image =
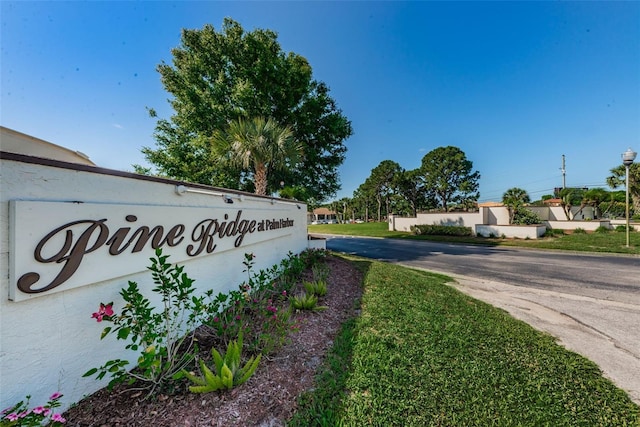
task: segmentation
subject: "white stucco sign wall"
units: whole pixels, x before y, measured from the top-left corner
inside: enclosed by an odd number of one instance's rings
[[[124,349],[123,343],[109,337],[99,340],[103,326],[90,318],[100,302],[114,302],[114,309],[119,310],[123,303],[119,292],[130,281],[136,282],[143,294],[153,299],[153,280],[147,269],[156,247],[170,255],[169,262],[182,264],[200,294],[212,289],[215,293],[233,291],[246,277],[242,264],[245,253],[254,253],[255,271],[277,265],[289,252],[298,253],[307,248],[306,204],[178,182],[0,152],[0,349],[0,407],[6,408],[31,395],[33,404],[43,404],[53,392],[63,393],[63,409],[104,386],[107,382],[81,376],[88,370],[102,365],[105,361],[120,358],[136,363],[137,354]]]

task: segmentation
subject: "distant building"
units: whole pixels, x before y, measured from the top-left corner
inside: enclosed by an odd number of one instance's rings
[[[0,127],[0,151],[25,155],[73,163],[96,166],[87,155],[78,151],[74,151],[69,149],[38,138],[1,126]]]
[[[543,205],[548,206],[562,206],[563,203],[562,199],[558,198],[553,198],[549,199],[543,200]]]
[[[332,224],[338,222],[336,212],[332,211],[324,207],[319,208],[315,208],[312,212],[308,214],[308,222],[312,224]]]
[[[478,208],[489,207],[501,207],[505,205],[501,202],[489,201],[485,202],[483,202],[477,203]]]

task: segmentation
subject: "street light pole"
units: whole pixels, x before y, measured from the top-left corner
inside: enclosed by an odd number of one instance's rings
[[[626,169],[626,197],[625,201],[626,211],[626,247],[629,248],[630,247],[630,243],[629,206],[629,173],[630,167],[633,163],[636,157],[637,153],[630,149],[629,147],[628,150],[622,154],[622,158],[623,164]]]

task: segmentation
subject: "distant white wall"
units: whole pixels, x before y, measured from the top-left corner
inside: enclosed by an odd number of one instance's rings
[[[549,210],[549,215],[548,219],[550,220],[557,221],[564,221],[568,220],[567,216],[564,210],[565,209],[560,206],[553,206],[548,208]]]
[[[569,230],[582,229],[586,231],[594,231],[600,227],[604,227],[610,229],[614,228],[611,225],[611,221],[607,220],[600,220],[582,221],[577,220],[573,221],[544,221],[545,225],[550,228],[555,229]]]
[[[389,220],[389,231],[410,231],[410,227],[416,225],[436,225],[472,227],[483,222],[482,212],[449,212],[447,213],[419,213],[416,217],[406,218],[390,215]]]
[[[509,225],[509,211],[507,207],[501,206],[495,206],[491,207],[483,207],[482,210],[486,212],[485,216],[487,220],[482,224],[497,225]]]
[[[626,224],[626,219],[614,219],[610,220],[611,227],[614,228],[618,226],[625,226]],[[637,221],[630,220],[630,227],[634,227],[636,231],[637,230],[640,230],[640,222],[635,222]]]
[[[288,252],[299,253],[307,247],[306,205],[278,199],[261,198],[208,187],[186,184],[184,189],[215,193],[217,195],[188,192],[177,194],[177,181],[161,180],[87,166],[37,161],[3,152],[0,156],[1,183],[0,208],[0,385],[0,408],[9,407],[30,394],[34,403],[44,403],[53,392],[63,392],[62,404],[66,407],[104,386],[108,382],[81,377],[84,372],[111,359],[124,358],[135,362],[137,354],[125,351],[123,343],[111,339],[99,340],[104,325],[90,318],[100,302],[114,301],[117,310],[123,304],[118,291],[134,280],[146,295],[151,295],[152,281],[146,269],[153,250],[149,242],[139,254],[129,248],[118,255],[110,254],[106,245],[84,254],[80,266],[70,279],[55,289],[35,294],[26,294],[16,287],[17,279],[31,272],[43,273],[34,289],[49,283],[48,268],[58,272],[64,263],[46,263],[36,260],[37,245],[45,239],[43,233],[72,222],[105,219],[111,235],[118,229],[163,223],[165,234],[177,223],[185,226],[181,236],[177,227],[171,241],[176,244],[163,246],[171,255],[170,261],[179,260],[201,293],[212,288],[216,293],[229,291],[246,279],[242,263],[245,253],[255,253],[255,271],[270,267],[286,257]],[[185,255],[188,243],[194,244],[203,228],[195,224],[201,220],[225,220],[225,214],[229,221],[239,217],[256,221],[256,227],[235,247],[238,232],[230,229],[227,235],[212,236],[218,246],[210,253],[205,251],[197,256]],[[53,257],[57,251],[69,254],[64,248],[65,232],[58,232],[42,249],[44,257]],[[88,223],[68,227],[68,236],[75,244]],[[272,228],[257,231],[260,221],[271,221]],[[233,203],[226,203],[221,194],[229,194]],[[115,276],[104,278],[111,268]],[[97,241],[99,234],[94,234],[91,241]],[[276,222],[287,227],[273,227]]]
[[[507,207],[501,206],[493,206],[489,207],[481,207],[479,212],[473,213],[459,212],[437,213],[422,213],[414,217],[401,217],[389,216],[389,231],[410,231],[413,225],[456,225],[470,227],[475,230],[477,234],[487,237],[491,235],[521,238],[537,238],[543,235],[546,227],[565,229],[583,228],[588,231],[594,231],[599,225],[608,226],[608,221],[567,221],[565,212],[562,207],[527,207],[543,219],[544,226],[517,226],[509,225],[509,211]]]
[[[536,239],[544,234],[546,230],[546,226],[542,225],[521,226],[515,225],[476,225],[475,230],[476,234],[485,237],[501,237],[503,236],[511,238],[532,239]]]
[[[568,219],[564,210],[561,206],[528,206],[527,209],[528,209],[540,217],[540,219],[547,221],[567,221]]]

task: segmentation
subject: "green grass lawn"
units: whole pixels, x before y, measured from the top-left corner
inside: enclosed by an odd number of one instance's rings
[[[449,277],[359,258],[348,258],[365,272],[364,289],[360,316],[344,324],[319,374],[317,388],[301,397],[299,410],[289,425],[296,426],[626,426],[639,426],[640,410],[625,393],[603,377],[594,363],[556,344],[554,339],[511,317],[504,311],[469,297],[447,285]]]
[[[389,231],[387,222],[372,222],[374,223],[352,224],[308,225],[309,233],[354,235],[387,238],[398,238],[480,244],[496,246],[500,245],[507,246],[516,246],[532,248],[594,252],[602,252],[636,254],[640,254],[640,232],[634,231],[630,233],[630,248],[626,248],[626,237],[624,232],[613,231],[605,233],[570,234],[538,239],[513,239],[443,236],[416,236],[407,232]]]

